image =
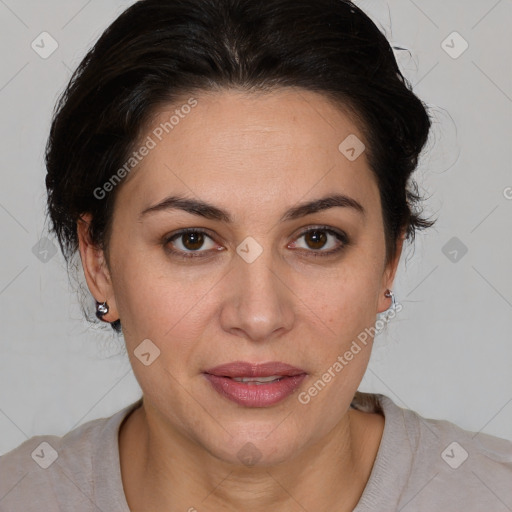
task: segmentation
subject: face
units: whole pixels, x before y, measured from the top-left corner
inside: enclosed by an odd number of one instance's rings
[[[192,109],[173,105],[158,114],[140,143],[152,146],[117,192],[108,268],[101,252],[91,252],[81,234],[81,255],[89,287],[98,301],[107,299],[110,309],[107,320],[120,318],[133,371],[144,393],[146,412],[160,426],[220,459],[239,464],[246,452],[261,464],[273,464],[287,459],[318,442],[346,417],[349,405],[367,367],[372,339],[360,335],[375,324],[376,314],[390,307],[384,291],[391,286],[398,258],[386,266],[384,230],[378,186],[363,152],[356,160],[347,158],[338,147],[351,134],[365,141],[355,123],[326,99],[313,92],[282,89],[265,95],[228,91],[197,95]],[[282,376],[281,380],[268,384],[243,383],[233,379],[241,374]],[[256,364],[282,362],[296,369],[288,372],[278,367],[250,371]],[[211,378],[212,368],[234,362],[245,362],[249,365],[221,370]],[[162,127],[179,108],[179,119],[167,133]],[[183,201],[162,203],[171,196]],[[330,196],[330,201],[314,203]]]

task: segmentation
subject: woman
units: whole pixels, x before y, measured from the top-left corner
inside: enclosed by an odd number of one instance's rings
[[[430,130],[429,116],[400,73],[388,42],[366,15],[349,1],[335,0],[174,0],[141,0],[125,11],[107,30],[79,66],[57,108],[47,148],[48,213],[67,261],[79,252],[88,287],[97,302],[97,316],[123,334],[132,367],[143,392],[141,399],[108,418],[91,421],[62,436],[36,436],[0,458],[0,510],[207,511],[229,510],[264,511],[512,510],[512,442],[466,431],[449,422],[423,418],[413,411],[401,409],[388,396],[356,392],[370,357],[377,315],[399,311],[391,291],[404,240],[413,240],[415,231],[433,225],[418,212],[419,196],[411,177]]]

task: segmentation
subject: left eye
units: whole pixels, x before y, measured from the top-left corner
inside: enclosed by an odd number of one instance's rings
[[[348,242],[346,236],[333,230],[325,228],[313,228],[302,233],[296,240],[304,239],[305,245],[297,245],[297,240],[288,246],[298,247],[304,249],[312,250],[315,252],[328,253],[328,254],[336,252],[342,248]]]

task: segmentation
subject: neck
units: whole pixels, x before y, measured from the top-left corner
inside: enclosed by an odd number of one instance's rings
[[[193,441],[147,413],[143,405],[131,413],[120,429],[119,442],[123,485],[128,504],[133,512],[141,510],[179,510],[190,511],[243,510],[247,512],[275,511],[324,510],[352,511],[357,504],[367,482],[378,450],[384,424],[383,416],[349,409],[340,422],[320,441],[305,448],[286,461],[272,466],[247,466],[228,463],[213,456]]]

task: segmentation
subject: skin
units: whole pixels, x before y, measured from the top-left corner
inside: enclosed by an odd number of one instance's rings
[[[121,319],[129,359],[144,395],[143,404],[124,421],[119,436],[122,480],[128,504],[133,511],[151,510],[246,511],[353,510],[362,494],[376,456],[384,425],[383,416],[348,409],[367,367],[373,339],[306,405],[299,403],[297,393],[308,389],[347,351],[359,333],[375,324],[376,314],[389,308],[391,300],[383,294],[391,288],[402,249],[402,236],[394,259],[386,265],[383,221],[377,183],[364,154],[350,162],[337,148],[350,133],[365,141],[353,120],[318,93],[284,88],[264,95],[231,90],[197,95],[198,105],[147,155],[118,190],[108,255],[92,244],[87,231],[88,213],[78,224],[81,258],[89,288],[97,301],[107,301],[110,308],[105,321]],[[274,406],[258,408],[240,406],[218,394],[203,376],[204,369],[235,360],[255,362],[282,361],[303,369],[309,374],[297,392]],[[143,210],[173,193],[208,202],[232,215],[233,223],[208,219],[176,209],[138,216]],[[282,213],[299,203],[320,198],[335,192],[348,195],[364,205],[365,216],[350,207],[335,207],[281,223]],[[207,229],[203,247],[184,236],[166,245],[182,252],[198,247],[208,257],[185,260],[166,251],[164,237],[186,227]],[[302,232],[318,225],[345,232],[351,242],[333,256],[315,257],[313,253],[344,245],[328,233],[324,246]],[[238,245],[250,235],[264,250],[253,263],[248,263],[235,252]],[[161,351],[153,363],[145,367],[133,352],[147,338]],[[249,441],[257,447],[261,459],[253,466],[244,465],[236,454]],[[177,105],[158,112],[151,127],[169,119]]]

